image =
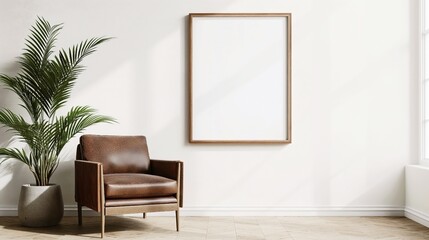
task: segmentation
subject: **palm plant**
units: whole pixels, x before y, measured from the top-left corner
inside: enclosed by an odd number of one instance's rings
[[[51,177],[59,165],[59,155],[66,143],[74,136],[93,124],[104,122],[114,122],[113,118],[96,114],[94,109],[88,106],[79,106],[73,107],[64,115],[58,116],[57,111],[67,103],[78,76],[85,68],[80,64],[84,58],[96,51],[96,47],[110,38],[91,38],[71,47],[67,50],[63,49],[53,56],[53,50],[58,34],[62,28],[62,24],[52,25],[44,19],[39,17],[31,29],[31,33],[26,40],[24,51],[18,61],[21,67],[20,73],[13,77],[0,73],[0,81],[10,90],[17,94],[22,103],[20,105],[26,110],[30,119],[26,121],[24,117],[8,109],[0,109],[0,123],[18,137],[19,141],[23,142],[29,147],[23,148],[0,148],[0,157],[4,157],[1,163],[9,159],[16,159],[26,164],[33,175],[38,186],[48,185]]]

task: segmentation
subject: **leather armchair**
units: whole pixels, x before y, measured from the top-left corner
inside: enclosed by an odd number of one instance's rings
[[[179,207],[183,207],[183,161],[167,161],[150,159],[145,136],[121,136],[99,135],[82,135],[77,149],[77,154],[75,164],[75,197],[78,207],[78,223],[82,226],[82,205],[100,213],[101,221],[101,237],[104,237],[105,225],[105,216],[110,215],[132,213],[143,213],[144,218],[146,212],[167,211],[176,211],[176,230],[179,231]]]

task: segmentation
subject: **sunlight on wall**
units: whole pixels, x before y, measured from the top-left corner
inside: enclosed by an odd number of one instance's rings
[[[70,106],[79,105],[88,105],[96,109],[99,114],[108,115],[116,118],[119,124],[113,124],[114,126],[107,124],[100,124],[90,127],[88,132],[92,131],[96,132],[108,128],[111,134],[120,133],[130,133],[135,126],[135,122],[133,120],[138,113],[137,111],[139,103],[136,99],[136,95],[130,94],[135,91],[136,82],[139,81],[136,72],[136,68],[134,63],[132,61],[128,62],[125,62],[113,69],[108,69],[105,75],[101,77],[98,81],[93,84],[88,84],[83,88],[79,86],[80,82],[77,83],[76,89],[68,105]]]
[[[178,73],[182,72],[183,65],[177,64],[169,64],[168,59],[177,62],[185,61],[178,55],[173,55],[172,52],[177,52],[178,48],[183,48],[184,46],[180,44],[183,40],[179,29],[176,29],[159,40],[148,53],[149,64],[147,68],[147,79],[151,79],[151,81],[144,81],[143,89],[147,89],[144,103],[142,103],[145,107],[144,112],[140,114],[144,115],[143,116],[150,112],[152,116],[147,118],[147,124],[150,126],[151,132],[160,132],[174,121],[179,118],[183,109],[179,108],[171,108],[172,101],[183,101],[182,96],[184,95],[179,91],[173,91],[179,89],[183,89],[183,81],[177,81],[178,77],[184,77],[182,76],[177,76],[172,78],[171,73]]]
[[[9,172],[11,171],[7,169],[9,168],[5,166],[2,166],[0,169],[0,170],[2,173],[0,176],[1,179],[0,184],[0,191],[4,189],[2,188],[6,188],[4,187],[9,184],[9,183],[12,179],[13,173]],[[4,173],[5,172],[7,173]]]

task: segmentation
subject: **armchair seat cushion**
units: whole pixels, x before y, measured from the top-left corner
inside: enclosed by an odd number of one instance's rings
[[[171,196],[176,194],[178,189],[176,181],[171,179],[159,176],[147,174],[131,173],[117,173],[113,174],[104,174],[104,184],[106,199],[116,199],[137,198],[158,197]]]

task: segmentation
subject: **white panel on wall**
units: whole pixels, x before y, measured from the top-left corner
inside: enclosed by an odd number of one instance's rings
[[[427,167],[416,165],[410,165],[406,167],[406,206],[405,210],[406,212],[406,216],[428,227],[429,227],[429,207],[427,203],[429,198],[429,190],[424,184],[429,181],[429,168]]]

